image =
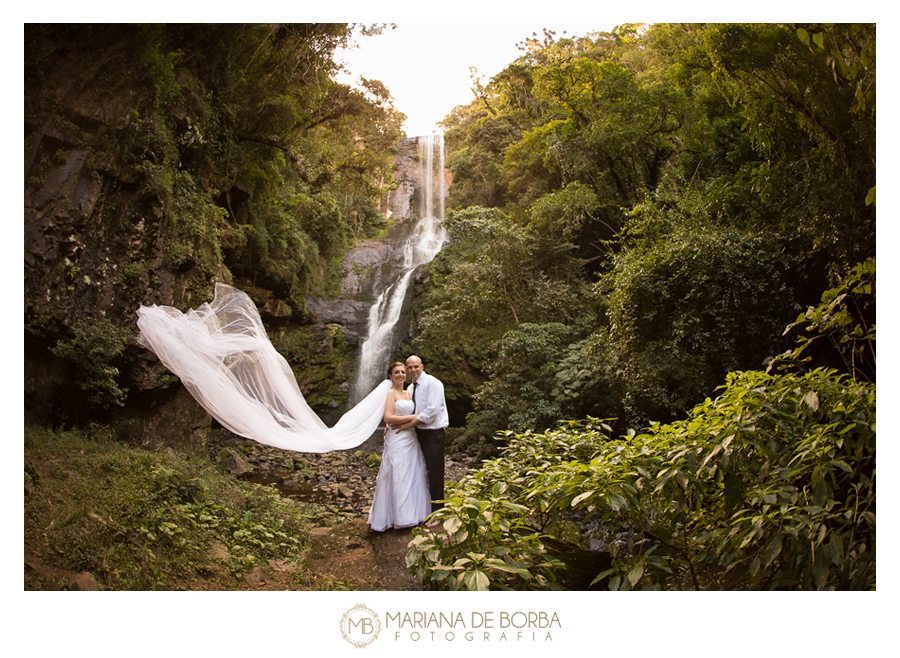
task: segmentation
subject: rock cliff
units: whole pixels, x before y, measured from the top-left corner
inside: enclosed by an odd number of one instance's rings
[[[371,278],[388,260],[391,243],[403,237],[415,208],[415,139],[404,140],[398,147],[395,188],[388,197],[377,201],[393,221],[384,239],[362,241],[343,258],[339,295],[329,297],[312,289],[303,307],[280,286],[256,278],[248,267],[233,268],[250,194],[236,181],[210,181],[209,190],[226,189],[213,199],[230,221],[219,225],[215,239],[195,238],[190,256],[175,260],[165,246],[169,198],[160,190],[148,189],[149,161],[129,162],[123,155],[135,130],[137,89],[122,84],[101,88],[80,67],[83,63],[74,55],[51,70],[37,88],[26,92],[24,226],[25,421],[76,425],[94,421],[110,423],[122,437],[147,446],[171,446],[202,454],[213,422],[151,353],[136,344],[136,310],[140,304],[172,305],[185,311],[211,299],[214,282],[221,281],[243,288],[257,304],[275,345],[288,359],[311,406],[327,421],[341,412],[354,371],[354,360],[373,293]],[[168,117],[174,126],[190,131],[189,111]]]

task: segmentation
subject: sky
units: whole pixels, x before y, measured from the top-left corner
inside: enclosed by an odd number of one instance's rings
[[[517,45],[535,33],[542,38],[544,28],[555,30],[556,38],[581,36],[592,31],[609,31],[619,23],[589,23],[398,23],[396,28],[377,36],[356,36],[358,47],[336,53],[336,59],[346,64],[348,72],[337,79],[350,84],[360,76],[381,81],[390,91],[396,109],[408,116],[404,128],[408,136],[429,135],[437,128],[437,124],[457,106],[468,104],[474,97],[471,91],[470,67],[475,67],[485,81],[499,72],[520,55]]]

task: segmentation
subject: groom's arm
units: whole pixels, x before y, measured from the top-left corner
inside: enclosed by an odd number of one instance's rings
[[[393,426],[398,431],[402,431],[413,428],[420,424],[417,418],[400,425]]]

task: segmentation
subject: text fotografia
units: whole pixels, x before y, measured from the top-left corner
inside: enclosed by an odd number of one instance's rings
[[[386,613],[385,631],[393,631],[393,640],[430,641],[553,641],[551,630],[561,628],[561,623],[556,613],[538,612],[503,612],[498,613],[492,612],[471,612],[467,619],[462,613],[408,612]]]

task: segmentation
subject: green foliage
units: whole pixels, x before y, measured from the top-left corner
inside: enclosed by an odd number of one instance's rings
[[[337,212],[332,199],[326,195],[312,196],[291,186],[286,172],[287,166],[283,165],[271,169],[268,179],[250,201],[250,208],[253,219],[253,230],[248,241],[257,266],[265,273],[267,283],[283,294],[294,290],[303,291],[300,282],[320,254],[320,246],[314,236],[314,232],[323,232],[331,220],[337,224]],[[338,231],[335,236],[329,236],[324,245],[341,235]]]
[[[182,471],[162,465],[152,469],[148,492],[152,500],[159,503],[182,504],[195,503],[202,492],[202,486],[198,478]]]
[[[555,356],[557,376],[565,372],[552,404],[562,410],[579,398],[592,413],[635,424],[676,418],[712,392],[728,371],[761,367],[764,359],[786,348],[780,331],[822,286],[830,267],[842,271],[874,254],[874,26],[865,24],[656,24],[639,30],[630,25],[612,32],[558,39],[551,33],[524,42],[521,56],[492,79],[475,84],[476,99],[468,106],[456,108],[445,124],[453,180],[451,228],[480,218],[477,239],[453,233],[423,315],[423,334],[448,345],[470,342],[445,327],[464,322],[467,334],[500,336],[521,323],[572,323],[576,318],[594,315],[591,304],[602,304],[606,316]],[[498,344],[486,341],[476,348],[458,346],[456,356],[487,378],[480,397],[503,387]],[[481,406],[467,421],[470,444],[490,445],[489,431],[506,420],[501,411]],[[536,382],[554,367],[544,363],[515,375],[519,382]],[[532,301],[558,299],[566,312],[541,313]],[[579,290],[593,285],[598,297],[590,302]],[[513,239],[519,251],[504,248]]]
[[[445,506],[429,518],[441,521],[442,531],[416,531],[406,562],[430,587],[457,589],[560,589],[565,565],[559,556],[553,554],[546,542],[553,537],[548,532],[555,527],[545,498],[534,498],[528,495],[531,479],[538,473],[572,459],[587,459],[596,449],[596,443],[605,441],[608,427],[598,421],[585,421],[583,435],[550,430],[542,434],[505,432],[504,457],[486,461],[477,472],[463,478],[449,495]]]
[[[588,186],[577,183],[571,183],[559,191],[543,195],[533,203],[529,209],[529,218],[533,229],[549,247],[554,248],[569,244],[580,235],[585,224],[595,221],[600,214],[600,202],[595,192]]]
[[[270,488],[238,481],[205,459],[187,459],[169,450],[154,452],[124,446],[104,427],[92,426],[84,431],[56,431],[35,427],[25,428],[25,467],[24,534],[26,555],[40,555],[43,565],[73,572],[92,572],[103,590],[155,590],[198,589],[246,589],[245,573],[272,560],[293,564],[289,584],[294,589],[329,588],[329,583],[318,583],[316,574],[305,571],[298,558],[304,547],[304,524],[316,519],[317,512],[301,504],[289,503]],[[25,589],[45,589],[49,587],[34,571],[26,568]]]
[[[610,425],[600,421],[569,422],[540,434],[503,432],[504,454],[460,482],[436,518],[444,519],[444,532],[420,534],[407,559],[435,587],[489,587],[502,574],[498,587],[535,587],[534,574],[545,576],[547,586],[565,582],[561,565],[545,563],[537,570],[508,548],[529,531],[542,547],[554,546],[553,556],[565,561],[586,540],[605,541],[612,563],[596,573],[592,584],[615,589],[875,589],[875,386],[822,367],[800,374],[772,374],[755,371],[730,373],[718,396],[696,406],[684,420],[611,439]],[[858,265],[839,287],[825,292],[822,305],[797,318],[816,332],[781,358],[780,367],[807,360],[809,344],[819,336],[830,336],[832,344],[847,353],[874,354],[875,329],[864,322],[868,302],[874,307],[874,261]],[[467,519],[480,507],[491,512],[482,523],[459,531]],[[509,560],[523,572],[489,571],[499,560]],[[591,340],[572,348],[573,355],[591,353]],[[572,522],[581,529],[584,539],[572,538]],[[494,523],[501,502],[500,522]]]
[[[27,26],[25,74],[31,125],[70,120],[69,111],[44,98],[43,79],[67,65],[69,53],[79,53],[78,83],[93,90],[99,104],[119,106],[126,97],[133,103],[121,129],[78,130],[92,165],[102,172],[104,222],[111,227],[131,227],[128,216],[140,217],[146,245],[162,246],[166,266],[203,285],[235,275],[258,281],[300,310],[310,282],[320,283],[329,262],[341,257],[354,240],[365,239],[384,229],[386,222],[376,204],[392,184],[392,161],[404,116],[394,109],[388,90],[378,81],[364,80],[360,90],[335,82],[337,48],[348,44],[354,25],[308,23],[304,24],[119,24],[72,26],[41,24]],[[123,182],[129,191],[120,207],[114,192]],[[135,254],[135,260],[153,261],[156,253]],[[379,31],[361,26],[364,35]]]
[[[149,273],[149,268],[147,263],[143,261],[136,261],[126,264],[119,278],[119,283],[125,288],[136,288],[144,283]]]
[[[86,318],[78,321],[72,326],[72,336],[58,340],[52,351],[55,355],[69,361],[77,373],[75,380],[78,386],[87,394],[89,403],[94,406],[105,409],[123,405],[127,390],[121,387],[119,381],[119,368],[114,364],[126,348],[128,331],[117,326],[107,319]]]
[[[560,417],[580,418],[605,414],[620,409],[621,400],[625,397],[622,373],[618,369],[617,353],[612,348],[613,343],[603,331],[597,331],[586,338],[575,342],[567,346],[557,365],[552,395],[557,399],[564,412]]]
[[[785,329],[785,335],[796,327],[805,326],[805,335],[798,336],[798,346],[784,353],[770,363],[769,371],[778,366],[790,366],[809,361],[811,357],[802,355],[817,341],[825,340],[831,349],[831,353],[838,356],[843,369],[855,380],[875,381],[876,361],[875,287],[876,267],[874,258],[856,265],[840,285],[823,292],[819,306],[810,307]]]
[[[447,164],[454,176],[454,182],[450,189],[449,203],[453,206],[475,206],[498,207],[508,200],[506,190],[500,183],[505,149],[521,137],[522,129],[517,117],[503,116],[498,117],[491,113],[479,113],[470,117],[465,134],[465,145],[459,144],[449,156]],[[452,132],[447,140],[454,141]]]
[[[874,26],[857,24],[843,25],[825,24],[820,27],[812,27],[813,33],[802,27],[798,27],[796,31],[799,39],[813,50],[813,44],[826,54],[826,61],[831,67],[836,81],[840,78],[855,84],[855,104],[852,110],[859,113],[870,111],[874,116],[875,96],[875,49]]]
[[[444,534],[419,534],[407,560],[435,585],[453,576],[448,585],[490,586],[492,573],[487,568],[498,560],[520,566],[517,541],[526,528],[550,538],[569,519],[583,519],[582,528],[607,542],[614,564],[594,578],[612,589],[704,588],[755,589],[875,589],[875,389],[819,368],[804,375],[775,376],[760,372],[733,372],[717,398],[697,406],[687,419],[611,441],[602,422],[572,423],[540,435],[528,432],[509,437],[504,455],[462,481],[445,509],[434,516],[444,519]],[[557,581],[543,570],[561,567],[546,562],[539,573],[530,565],[501,581],[504,586],[534,586],[536,572],[545,577],[547,586]],[[635,550],[635,539],[652,538],[651,550]],[[623,547],[613,540],[622,532],[631,538]],[[471,522],[479,510],[489,510],[477,524]]]
[[[643,468],[655,476],[646,482],[646,489],[660,500],[647,510],[656,515],[650,527],[665,545],[676,547],[694,573],[712,563],[727,568],[730,577],[751,588],[874,589],[875,489],[875,387],[857,384],[831,371],[818,369],[801,376],[778,377],[757,372],[732,373],[720,396],[697,407],[686,421],[656,428],[634,441],[667,447]],[[688,510],[703,509],[696,521],[687,516]]]
[[[594,320],[589,291],[578,279],[579,261],[570,257],[565,249],[552,248],[553,238],[543,231],[519,225],[496,209],[471,208],[451,213],[444,222],[452,241],[431,264],[425,306],[421,318],[420,351],[430,350],[429,362],[441,364],[441,371],[463,381],[445,381],[445,385],[474,388],[470,382],[477,377],[500,377],[493,392],[483,391],[475,399],[477,410],[467,418],[467,428],[453,440],[457,447],[486,456],[494,451],[492,436],[499,429],[507,428],[512,415],[515,427],[528,428],[532,422],[549,427],[559,410],[554,400],[547,396],[555,381],[552,364],[569,342],[582,338],[588,331],[583,327]]]
[[[328,325],[325,329],[325,336],[318,335],[313,327],[304,327],[286,332],[272,342],[274,347],[287,361],[308,404],[319,414],[331,412],[347,403],[348,393],[340,386],[345,383],[355,363],[355,352],[347,343],[345,330],[339,325]]]
[[[509,198],[515,207],[524,207],[532,200],[539,199],[544,195],[561,187],[561,172],[558,164],[553,156],[553,151],[558,139],[556,130],[561,120],[555,120],[531,129],[517,142],[508,146],[504,151],[504,162],[502,172],[502,177],[509,189]]]
[[[557,365],[573,334],[573,328],[557,323],[534,324],[526,323],[508,332],[494,344],[496,355],[488,367],[489,379],[474,397],[476,411],[467,416],[465,430],[454,439],[454,447],[481,457],[496,455],[498,445],[492,439],[498,430],[523,431],[529,429],[543,430],[551,426],[568,411],[561,406],[562,401],[557,390]]]
[[[476,208],[452,213],[445,221],[445,227],[450,234],[455,248],[465,260],[458,263],[454,276],[456,282],[447,291],[463,298],[453,303],[455,320],[465,322],[474,316],[507,318],[515,323],[519,322],[516,306],[527,298],[526,283],[521,275],[530,258],[529,242],[527,234],[517,227],[508,223],[500,211]]]
[[[717,226],[688,207],[686,217],[676,212],[659,212],[653,203],[639,207],[626,235],[629,241],[613,256],[611,272],[597,285],[597,292],[608,291],[606,298],[610,323],[609,340],[613,341],[625,380],[626,407],[631,415],[639,409],[655,414],[650,418],[670,418],[684,408],[702,400],[729,371],[761,367],[765,358],[781,347],[776,340],[791,314],[792,296],[781,274],[785,266],[778,244],[744,231]]]
[[[199,263],[209,276],[215,275],[222,260],[222,243],[227,242],[231,247],[240,244],[244,238],[243,232],[225,222],[226,210],[211,202],[216,190],[202,190],[195,179],[186,171],[178,169],[174,170],[145,161],[141,170],[148,176],[156,197],[162,201],[165,215],[170,219],[164,229],[167,265],[175,271],[186,264]]]
[[[833,55],[805,45],[797,37],[797,29],[814,33],[826,28],[817,25],[791,26],[776,24],[728,24],[695,26],[682,59],[691,75],[690,87],[704,85],[710,95],[718,97],[741,117],[741,133],[749,142],[753,151],[733,151],[729,156],[739,165],[744,179],[773,211],[771,216],[779,232],[790,237],[808,260],[815,251],[825,253],[825,259],[846,266],[872,255],[874,244],[874,213],[864,202],[874,183],[874,114],[858,113],[857,89],[835,76]],[[829,41],[848,58],[869,63],[866,74],[874,95],[874,25],[844,24],[827,27]]]
[[[423,587],[446,588],[454,591],[462,589],[481,591],[490,589],[511,590],[535,589],[540,590],[557,589],[557,574],[564,564],[548,554],[539,534],[521,523],[525,506],[509,502],[503,494],[503,486],[498,486],[493,495],[486,499],[452,496],[447,507],[434,513],[430,519],[442,521],[442,532],[426,531],[415,536],[410,545],[406,561],[414,574],[423,576]]]
[[[451,213],[444,222],[452,241],[442,259],[452,267],[440,273],[439,288],[433,292],[425,318],[426,328],[451,323],[478,324],[489,317],[494,325],[503,329],[527,322],[548,322],[573,319],[572,309],[582,291],[566,279],[577,263],[568,262],[563,254],[542,252],[540,239],[533,231],[510,222],[507,216],[495,209],[471,208]],[[557,267],[552,276],[546,272],[544,266],[554,262]]]

